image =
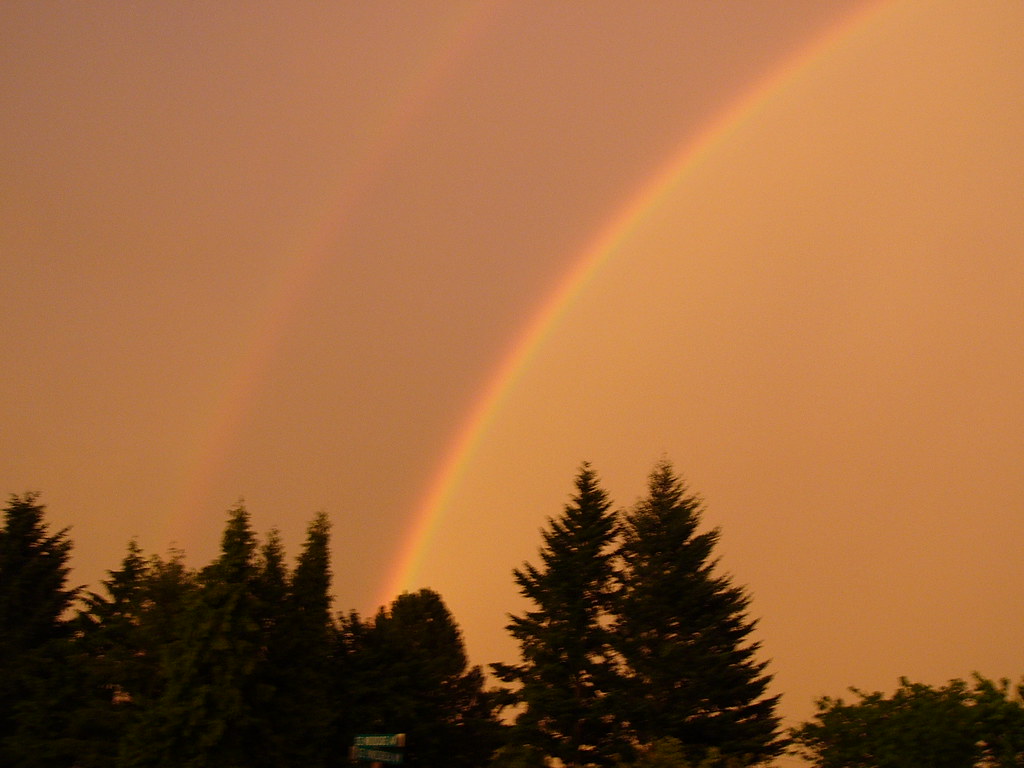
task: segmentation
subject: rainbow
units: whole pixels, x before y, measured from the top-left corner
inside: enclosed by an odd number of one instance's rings
[[[621,245],[685,176],[703,163],[742,126],[750,122],[767,102],[781,94],[789,84],[881,18],[883,12],[898,4],[899,0],[870,0],[824,30],[743,91],[693,135],[687,136],[669,158],[604,221],[557,284],[510,344],[448,446],[408,528],[397,555],[378,596],[377,605],[385,605],[402,591],[416,588],[417,575],[445,509],[464,476],[480,442],[526,368],[555,327]]]
[[[195,519],[196,510],[205,508],[213,480],[230,453],[259,396],[259,386],[280,349],[308,291],[326,263],[334,245],[344,237],[351,214],[423,112],[451,80],[451,76],[498,17],[503,3],[499,0],[452,7],[450,13],[439,22],[440,31],[424,45],[410,76],[394,99],[388,115],[356,157],[357,161],[325,203],[310,216],[311,225],[302,229],[304,238],[285,249],[284,266],[271,282],[274,287],[265,304],[262,320],[233,359],[228,361],[212,391],[218,394],[197,421],[196,440],[182,461],[178,496],[171,501],[166,539],[175,542],[176,536],[185,536],[187,523]]]

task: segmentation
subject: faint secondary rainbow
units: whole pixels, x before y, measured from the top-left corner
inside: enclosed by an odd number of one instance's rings
[[[601,225],[560,280],[508,347],[482,391],[475,397],[466,418],[451,441],[415,513],[376,603],[383,606],[403,591],[425,586],[414,583],[446,507],[462,480],[480,442],[500,410],[502,404],[540,346],[599,271],[648,214],[662,202],[667,193],[723,143],[801,73],[826,58],[827,54],[879,19],[883,10],[893,8],[901,0],[870,0],[824,30],[743,91],[693,135],[688,135],[673,153]]]
[[[339,241],[343,239],[352,213],[424,110],[435,100],[467,53],[495,20],[506,0],[482,0],[474,3],[455,6],[444,18],[440,31],[425,42],[419,59],[382,123],[373,127],[373,138],[364,145],[352,168],[340,180],[332,195],[321,201],[319,209],[311,213],[302,240],[285,249],[280,270],[273,280],[261,321],[235,356],[222,369],[214,400],[199,419],[195,439],[182,463],[180,490],[167,518],[169,540],[176,545],[209,504],[210,489],[232,451],[259,396],[260,385],[278,353],[302,302]]]

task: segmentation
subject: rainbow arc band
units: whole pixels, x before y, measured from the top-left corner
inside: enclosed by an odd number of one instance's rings
[[[834,22],[758,78],[696,132],[684,137],[665,162],[610,214],[573,260],[572,266],[508,347],[488,382],[475,399],[466,418],[453,437],[413,517],[376,603],[383,606],[403,591],[414,588],[417,573],[449,503],[473,458],[474,452],[516,382],[544,342],[602,267],[647,217],[681,181],[756,116],[764,105],[783,92],[798,76],[828,58],[829,54],[882,18],[885,11],[895,8],[902,0],[863,0],[852,12]]]

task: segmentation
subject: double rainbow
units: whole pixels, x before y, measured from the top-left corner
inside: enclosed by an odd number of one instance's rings
[[[410,522],[393,565],[382,586],[376,604],[386,604],[402,591],[417,588],[417,575],[425,555],[431,550],[432,536],[474,456],[480,442],[534,356],[601,269],[643,221],[681,180],[708,159],[716,149],[755,117],[765,104],[782,94],[791,83],[881,19],[882,14],[899,3],[895,0],[880,0],[865,3],[825,30],[751,85],[693,135],[687,136],[665,162],[626,199],[625,203],[615,209],[580,252],[562,278],[505,351],[483,390],[476,396],[465,419],[445,451],[444,456]]]
[[[744,90],[698,131],[684,138],[673,153],[604,222],[581,249],[568,270],[508,346],[449,443],[436,470],[412,516],[377,597],[377,605],[387,603],[403,590],[417,588],[416,576],[452,496],[471,463],[478,446],[533,357],[600,270],[644,220],[682,179],[705,161],[804,72],[808,72],[906,0],[866,0],[851,13],[837,21]],[[313,219],[321,224],[310,228],[306,241],[296,244],[275,284],[275,290],[253,343],[242,348],[237,358],[229,363],[199,441],[182,466],[184,480],[172,520],[186,520],[188,511],[200,508],[213,478],[251,410],[258,384],[280,348],[301,301],[330,253],[329,243],[343,233],[349,216],[381,164],[390,156],[420,114],[497,16],[498,4],[478,4],[450,16],[442,33],[426,48],[389,117],[372,144],[364,148],[358,166],[347,176],[349,180]]]

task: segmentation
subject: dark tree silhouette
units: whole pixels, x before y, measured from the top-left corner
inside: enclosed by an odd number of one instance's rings
[[[387,610],[381,609],[370,626],[351,614],[342,626],[349,650],[350,690],[354,699],[351,725],[361,733],[406,733],[405,763],[414,768],[442,765],[465,768],[485,765],[499,744],[501,727],[496,717],[494,697],[484,689],[484,677],[479,667],[469,668],[461,632],[439,594],[426,588],[417,592],[400,594]]]
[[[1024,763],[1024,686],[1011,687],[1008,681],[995,682],[976,675],[973,686],[958,678],[938,687],[917,683],[901,678],[895,692],[890,697],[878,692],[869,693],[853,688],[857,701],[847,702],[840,698],[824,697],[818,700],[816,717],[792,730],[797,752],[820,768],[902,768],[906,766],[929,766],[935,768],[974,768],[979,765],[994,768],[1016,768]]]
[[[165,683],[159,697],[147,707],[123,748],[123,766],[253,766],[264,751],[264,732],[258,708],[266,696],[258,673],[262,654],[262,631],[256,593],[258,578],[256,543],[245,508],[240,505],[231,510],[222,541],[220,557],[200,574],[200,586],[177,620],[177,639],[166,648],[164,664]]]
[[[275,695],[278,728],[285,735],[281,765],[325,766],[332,754],[344,753],[344,745],[331,742],[334,714],[331,707],[332,661],[336,630],[331,614],[330,525],[326,515],[321,512],[309,525],[305,543],[289,582],[283,615],[285,631],[281,633],[277,657],[270,666],[274,668],[277,679]]]
[[[619,558],[621,584],[614,627],[615,644],[626,666],[625,704],[620,713],[641,745],[669,737],[679,740],[691,761],[698,762],[712,750],[724,760],[730,757],[757,763],[780,753],[782,746],[775,709],[778,697],[765,695],[770,681],[765,662],[755,659],[760,645],[749,638],[757,623],[747,618],[749,598],[743,589],[733,586],[728,576],[717,574],[713,551],[720,535],[717,529],[699,532],[703,502],[688,492],[667,461],[660,463],[649,477],[648,494],[625,515]]]
[[[612,550],[617,525],[609,500],[592,468],[584,463],[575,480],[576,492],[557,519],[550,518],[544,532],[539,567],[528,563],[513,573],[522,593],[535,607],[521,615],[512,617],[508,629],[520,645],[521,663],[515,665],[497,664],[492,666],[501,680],[518,685],[513,694],[521,707],[505,755],[516,755],[515,760],[559,759],[567,766],[613,763],[618,753],[611,698],[621,687],[611,649],[611,637],[608,629],[613,583]]]
[[[45,766],[67,764],[77,747],[68,736],[69,720],[79,704],[78,697],[80,671],[70,645],[71,625],[66,615],[79,590],[67,587],[69,572],[68,561],[72,545],[65,528],[52,534],[45,520],[45,507],[38,502],[38,494],[11,495],[0,531],[0,765]]]

